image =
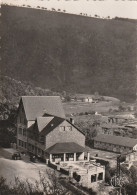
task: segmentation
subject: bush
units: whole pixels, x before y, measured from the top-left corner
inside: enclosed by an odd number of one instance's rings
[[[81,177],[82,176],[78,175],[75,171],[73,174],[73,178],[78,182],[80,181]]]
[[[97,193],[95,191],[94,192],[92,188],[88,188],[84,186],[79,186],[80,188],[81,189],[87,192],[92,195],[96,195]]]
[[[12,187],[6,184],[6,179],[2,177],[0,179],[0,195],[46,195],[50,194],[53,195],[62,195],[67,193],[69,191],[64,188],[63,187],[59,182],[55,172],[50,170],[47,171],[48,179],[45,176],[45,174],[41,175],[41,174],[39,171],[40,182],[37,181],[36,180],[34,184],[30,183],[26,178],[26,181],[24,182],[20,180],[18,179],[20,178],[15,178],[15,185],[12,185]]]
[[[60,168],[60,172],[66,175],[69,175],[69,171],[66,170],[62,168]]]
[[[105,173],[105,182],[109,184],[110,184],[111,180],[111,178],[110,174],[108,170],[106,170]]]
[[[120,162],[124,162],[126,159],[126,155],[121,155],[120,160]]]
[[[57,165],[55,165],[51,163],[50,162],[49,160],[48,165],[48,166],[54,169],[57,169]]]
[[[124,195],[125,193],[126,190],[126,194],[130,195],[136,195],[137,189],[137,185],[133,183],[128,183],[128,185],[127,183],[123,189],[122,187],[122,195]]]

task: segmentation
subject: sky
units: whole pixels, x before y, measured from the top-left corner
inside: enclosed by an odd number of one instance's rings
[[[18,5],[22,6],[23,4],[32,6],[34,8],[38,6],[43,7],[45,7],[51,10],[51,8],[55,8],[57,11],[57,9],[66,10],[67,13],[71,13],[76,14],[84,13],[88,15],[94,16],[96,14],[100,16],[101,17],[105,17],[109,16],[112,18],[117,17],[115,16],[127,18],[137,19],[137,0],[91,0],[2,0],[2,3],[6,3],[10,4],[10,3],[14,5]]]

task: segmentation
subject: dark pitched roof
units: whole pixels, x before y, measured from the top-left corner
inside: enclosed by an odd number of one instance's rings
[[[45,126],[41,132],[41,134],[42,134],[46,135],[58,126],[64,121],[65,121],[65,120],[69,123],[81,133],[84,135],[85,135],[84,132],[83,132],[73,124],[69,121],[63,118],[58,117],[54,117],[53,119],[49,121],[49,123]]]
[[[131,147],[134,147],[137,143],[137,139],[135,139],[127,137],[118,136],[114,136],[102,134],[94,138],[94,141],[98,141],[106,143],[108,143],[116,145]]]
[[[72,142],[67,142],[63,143],[57,143],[47,149],[46,152],[52,154],[67,153],[83,152],[87,152],[87,150],[83,147],[76,143]]]
[[[61,101],[60,97],[58,96],[22,96],[22,100],[24,107],[25,112],[27,120],[35,120],[37,117],[42,116],[46,113],[55,116],[57,116],[65,118],[65,116]]]
[[[45,127],[46,127],[49,122],[55,117],[53,116],[49,116],[51,117],[37,117],[36,124],[37,122],[38,129],[40,133],[44,128]]]
[[[46,135],[54,129],[64,121],[66,120],[63,118],[58,117],[54,117],[43,129],[41,132],[41,134]]]
[[[65,120],[69,123],[81,133],[84,135],[86,134],[83,132],[83,131],[73,124],[68,120]]]

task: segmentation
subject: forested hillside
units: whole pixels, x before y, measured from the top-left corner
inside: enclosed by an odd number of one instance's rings
[[[13,111],[14,115],[15,114],[18,107],[19,101],[21,96],[25,96],[25,95],[29,96],[33,96],[35,95],[39,96],[46,95],[59,95],[61,96],[63,94],[56,92],[54,92],[48,89],[44,89],[37,87],[33,87],[35,86],[31,83],[25,82],[21,82],[11,78],[7,76],[0,76],[0,119],[7,119]]]
[[[63,90],[80,93],[89,93],[93,94],[96,90],[102,95],[113,96],[125,101],[131,101],[135,100],[136,88],[136,45],[137,41],[136,30],[136,22],[132,22],[132,20],[105,20],[54,12],[42,10],[14,7],[2,5],[1,9],[2,31],[2,74],[22,81],[23,80],[32,82],[35,86],[39,86],[43,88],[58,90]]]

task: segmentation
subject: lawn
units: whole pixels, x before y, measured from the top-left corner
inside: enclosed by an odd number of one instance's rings
[[[63,103],[63,107],[65,111],[66,114],[73,114],[82,113],[95,111],[96,112],[108,112],[110,108],[111,109],[117,109],[118,107],[118,106],[115,102],[111,101],[107,102],[105,101],[101,101],[97,103],[93,103],[77,102],[67,102]]]

